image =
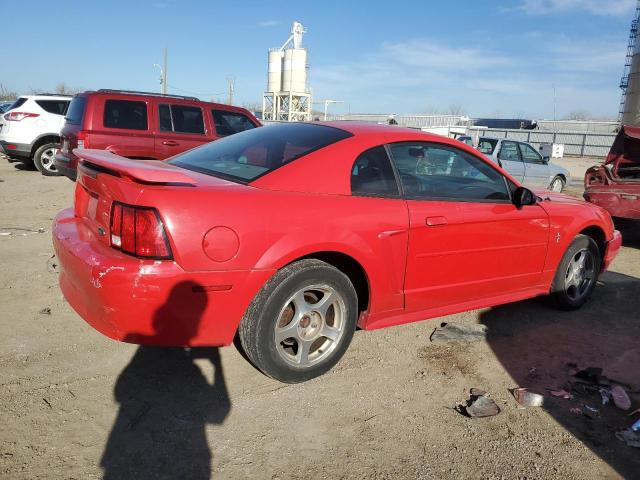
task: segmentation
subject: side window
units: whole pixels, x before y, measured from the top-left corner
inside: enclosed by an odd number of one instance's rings
[[[502,143],[499,155],[499,160],[510,161],[521,161],[518,150],[517,144],[513,142],[502,142]]]
[[[163,104],[159,106],[159,116],[160,130],[179,133],[204,134],[205,130],[202,110],[198,107],[183,105],[171,105]]]
[[[145,102],[122,100],[106,100],[104,110],[104,127],[122,129],[147,130],[148,126],[147,113],[147,106]]]
[[[159,126],[161,131],[166,131],[170,132],[173,131],[173,125],[171,117],[171,111],[169,105],[159,105]]]
[[[357,157],[352,168],[351,177],[351,186],[353,195],[389,197],[399,197],[399,192],[392,166],[385,149],[382,145],[366,151]]]
[[[523,161],[526,163],[533,163],[538,164],[542,163],[542,156],[529,145],[520,143],[519,145],[522,156]]]
[[[504,177],[490,165],[475,156],[451,146],[421,142],[403,142],[390,145],[393,161],[399,174],[405,196],[417,199],[439,199],[455,201],[510,201],[510,196]]]
[[[65,115],[70,102],[69,101],[55,100],[36,100],[36,103],[47,112],[58,115]]]
[[[226,136],[241,132],[256,127],[246,115],[239,113],[214,109],[211,111],[216,131],[219,136]]]
[[[498,141],[484,138],[480,138],[479,140],[478,149],[481,153],[488,155],[492,154],[497,142]]]

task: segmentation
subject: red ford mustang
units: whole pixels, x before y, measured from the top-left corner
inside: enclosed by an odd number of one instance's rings
[[[250,130],[181,154],[166,162],[129,160],[103,151],[75,150],[81,159],[73,209],[62,210],[54,220],[53,239],[61,267],[60,286],[70,304],[90,325],[111,338],[132,343],[172,346],[217,346],[230,344],[237,333],[249,359],[264,373],[285,382],[300,382],[322,374],[335,365],[346,350],[357,326],[369,330],[550,294],[561,309],[579,308],[591,295],[598,276],[616,256],[622,242],[606,210],[567,196],[548,192],[532,193],[473,149],[454,140],[396,127],[345,123],[291,123]]]

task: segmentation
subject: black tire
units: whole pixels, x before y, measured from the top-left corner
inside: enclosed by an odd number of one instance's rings
[[[321,375],[330,370],[341,358],[351,342],[357,324],[357,295],[349,278],[339,270],[324,262],[314,259],[305,259],[286,266],[269,279],[255,297],[246,312],[240,324],[239,337],[243,348],[247,356],[256,367],[268,376],[285,383],[299,383]],[[295,303],[294,298],[301,294],[305,300],[304,305],[313,307],[313,297],[308,304],[308,296],[317,291],[314,286],[326,287],[330,293],[326,300],[336,298],[324,315],[312,311],[310,324],[307,315],[296,321]],[[293,365],[295,346],[300,349],[301,329],[306,328],[317,327],[315,331],[311,330],[310,340],[301,340],[312,348],[318,341],[321,345],[308,355],[316,355],[317,359],[314,363],[302,366]],[[285,338],[281,343],[276,341],[276,328],[285,329],[295,327],[298,337]],[[340,325],[335,331],[340,331],[340,335],[334,342],[321,334],[324,327]],[[326,294],[319,290],[321,296],[314,301],[319,305]],[[288,308],[291,313],[291,320],[286,319]]]
[[[57,169],[54,162],[55,150],[61,146],[57,143],[48,143],[39,147],[34,154],[33,158],[33,162],[38,171],[45,176],[60,176],[61,174]]]
[[[588,301],[596,285],[601,263],[601,256],[598,246],[592,238],[585,235],[577,235],[571,243],[564,254],[556,272],[551,289],[551,297],[556,307],[565,310],[571,310],[578,309]],[[584,262],[585,270],[576,277],[575,272],[570,271],[570,266],[574,266],[580,259],[583,252],[585,256]]]
[[[559,193],[563,191],[565,187],[566,183],[564,179],[560,176],[555,176],[551,182],[550,183],[548,189],[552,191],[555,191]],[[560,186],[560,190],[553,190],[553,187],[556,182],[559,182]]]

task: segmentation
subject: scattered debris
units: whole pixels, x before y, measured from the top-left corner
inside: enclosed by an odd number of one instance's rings
[[[610,390],[609,390],[605,388],[600,388],[599,390],[600,396],[601,394],[602,405],[606,405],[610,400]]]
[[[582,409],[578,407],[571,407],[569,411],[577,415],[582,415]]]
[[[638,419],[633,425],[632,423],[631,430],[635,432],[639,432],[640,430],[640,419]]]
[[[50,315],[51,315],[51,307],[45,307],[39,311],[39,314]]]
[[[623,410],[629,410],[631,407],[631,401],[629,397],[625,391],[621,386],[616,385],[611,388],[610,394],[616,407]]]
[[[56,255],[54,253],[47,261],[47,269],[50,273],[54,273],[58,274],[59,272],[59,263],[58,263]]]
[[[555,397],[559,397],[568,400],[573,398],[573,395],[569,392],[563,389],[559,389],[561,390],[552,390],[551,389],[550,394]]]
[[[590,418],[597,418],[601,415],[600,414],[599,410],[595,408],[588,405],[584,404],[584,406],[586,410],[584,412],[585,416],[589,417]]]
[[[627,429],[622,431],[616,432],[616,437],[620,440],[625,442],[629,446],[633,447],[640,448],[640,433],[634,431],[630,429]]]
[[[473,418],[479,418],[493,416],[499,414],[501,410],[494,400],[490,398],[486,392],[480,389],[472,388],[470,391],[470,397],[464,404],[460,404],[456,406],[455,410],[464,415]]]
[[[517,388],[512,390],[512,393],[518,404],[527,407],[538,406],[542,406],[544,402],[544,396],[538,393],[530,392],[525,388]]]
[[[461,342],[472,342],[484,340],[486,337],[486,332],[487,328],[485,325],[475,324],[443,323],[440,327],[436,328],[430,337],[431,342],[436,343]]]

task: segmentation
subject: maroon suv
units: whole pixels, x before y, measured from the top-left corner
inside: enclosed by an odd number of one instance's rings
[[[232,106],[201,101],[194,97],[189,97],[117,90],[97,90],[78,94],[72,100],[65,118],[66,122],[61,132],[62,146],[55,159],[57,169],[72,180],[76,180],[77,158],[72,151],[77,148],[104,149],[128,158],[162,160],[187,150],[222,137],[260,126],[260,122],[246,109]]]

